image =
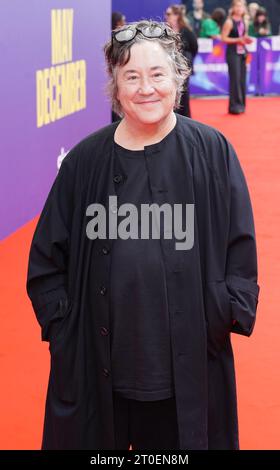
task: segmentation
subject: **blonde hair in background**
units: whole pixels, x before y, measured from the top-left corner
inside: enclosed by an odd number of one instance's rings
[[[231,5],[228,12],[228,17],[231,18],[232,18],[233,13],[232,11],[234,7],[237,3],[242,3],[244,7],[244,12],[242,16],[245,24],[246,30],[247,33],[249,25],[250,19],[250,17],[248,9],[247,1],[245,0],[232,0]]]

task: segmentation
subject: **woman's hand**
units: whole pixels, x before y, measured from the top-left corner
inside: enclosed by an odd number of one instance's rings
[[[240,37],[238,41],[238,43],[243,45],[250,44],[253,42],[253,39],[246,35],[241,37]]]
[[[263,27],[259,29],[259,34],[262,35],[269,35],[269,30],[266,28]]]

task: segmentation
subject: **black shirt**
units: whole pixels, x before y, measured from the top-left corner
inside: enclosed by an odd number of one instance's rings
[[[118,198],[118,207],[124,203],[132,203],[138,208],[138,239],[129,238],[125,240],[118,238],[114,240],[112,253],[110,310],[112,327],[111,342],[111,354],[113,381],[113,389],[126,398],[141,400],[159,400],[168,398],[174,395],[169,322],[169,314],[165,273],[160,241],[159,239],[141,239],[140,207],[141,203],[152,204],[152,199],[146,162],[147,156],[144,150],[128,150],[114,142],[115,155],[126,177],[123,183],[116,183],[116,191]],[[118,216],[118,223],[125,218]]]
[[[246,31],[245,22],[242,20],[237,21],[233,19],[232,20],[233,25],[229,33],[228,37],[232,38],[236,38],[240,37],[239,30],[238,32],[238,27],[239,23],[243,22],[244,35]],[[245,46],[240,45],[236,44],[227,44],[226,51],[226,57],[231,56],[237,54],[238,45],[242,50],[242,54],[246,56],[246,50]]]

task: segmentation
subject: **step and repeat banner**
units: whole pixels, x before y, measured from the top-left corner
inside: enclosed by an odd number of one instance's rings
[[[265,38],[253,38],[253,42],[247,48],[247,94],[268,94],[273,93],[280,94],[280,36],[274,36]],[[191,77],[190,84],[190,93],[193,95],[224,95],[228,93],[228,68],[225,57],[226,45],[218,40],[200,38],[199,40],[199,51],[194,62],[194,73]]]
[[[273,93],[280,94],[280,36],[273,36],[272,38],[258,39],[259,65],[259,84],[261,94],[266,94]]]
[[[104,93],[106,75],[102,47],[110,36],[111,26],[111,0],[102,0],[102,6],[91,0],[1,0],[0,7],[1,84],[0,91],[1,106],[0,173],[0,197],[1,211],[0,240],[7,236],[39,213],[63,158],[78,141],[95,130],[111,122],[111,111],[110,104]]]

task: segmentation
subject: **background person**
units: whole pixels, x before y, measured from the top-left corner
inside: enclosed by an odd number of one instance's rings
[[[126,24],[126,18],[124,14],[120,12],[116,11],[114,12],[112,12],[112,30],[114,30],[123,26]]]
[[[225,21],[227,14],[226,16],[226,11],[222,8],[217,8],[212,11],[211,18],[209,18],[203,19],[202,22],[199,37],[204,38],[221,39],[221,30]]]
[[[253,23],[250,24],[249,29],[249,35],[255,37],[263,37],[270,36],[271,34],[271,26],[269,21],[267,12],[265,8],[260,7],[257,11],[255,15]]]
[[[191,28],[188,20],[186,16],[186,7],[182,5],[173,4],[168,7],[165,14],[166,21],[172,28],[175,32],[179,32],[181,36],[183,46],[182,51],[184,55],[188,60],[192,75],[193,71],[193,62],[196,55],[198,51],[198,44],[197,39]],[[180,104],[176,112],[183,115],[187,117],[191,117],[190,101],[189,92],[189,77],[185,80],[184,90],[181,96]]]
[[[246,100],[246,58],[247,54],[245,44],[249,44],[253,41],[247,36],[248,26],[244,19],[246,12],[246,10],[244,2],[240,0],[233,0],[231,4],[230,15],[225,22],[222,30],[221,39],[227,44],[226,53],[226,60],[228,65],[229,79],[229,106],[228,110],[230,114],[240,114],[245,112]]]
[[[188,19],[192,28],[193,31],[198,38],[200,34],[201,25],[203,20],[210,17],[210,16],[204,9],[204,1],[202,0],[193,0],[192,4],[193,8],[194,9],[190,11],[188,15]]]
[[[250,2],[247,7],[250,19],[250,23],[254,23],[253,22],[255,18],[255,15],[260,6],[257,2]]]

